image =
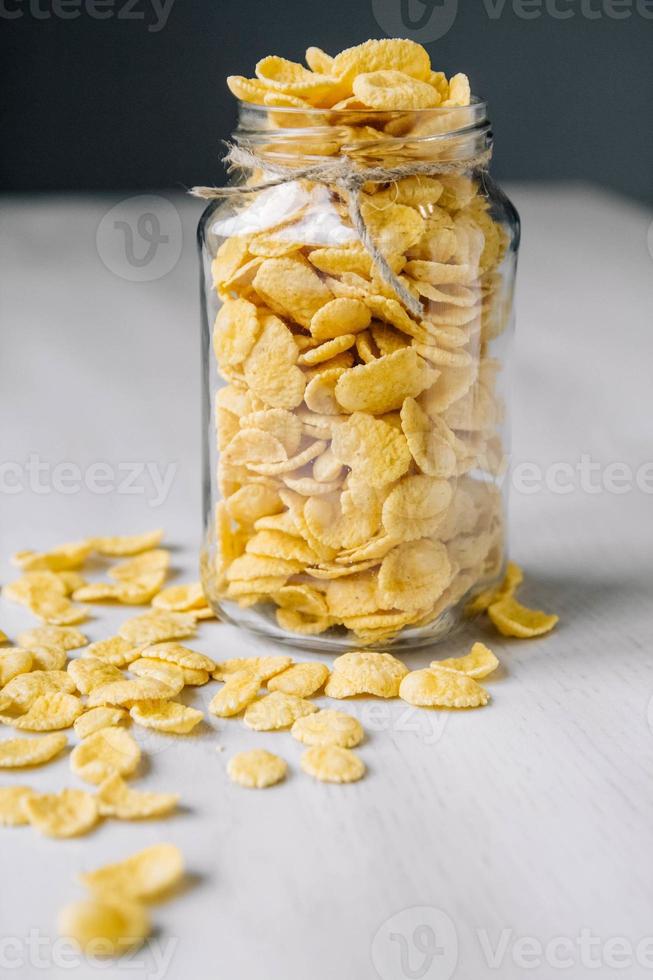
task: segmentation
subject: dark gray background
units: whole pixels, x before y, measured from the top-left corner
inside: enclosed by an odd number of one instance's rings
[[[174,0],[164,27],[150,0],[96,0],[95,17],[84,4],[92,0],[0,0],[0,28],[3,72],[1,122],[3,188],[10,190],[177,188],[220,180],[219,141],[230,133],[236,110],[223,81],[227,74],[252,74],[256,59],[270,52],[299,60],[308,42],[333,52],[369,37],[382,37],[407,21],[398,0]],[[590,179],[644,200],[653,200],[653,0],[554,0],[475,0],[459,0],[456,20],[444,36],[430,41],[431,25],[442,25],[455,0],[435,0],[434,20],[427,18],[423,36],[437,69],[469,72],[474,91],[488,99],[496,138],[495,174],[504,179]],[[420,0],[403,0],[412,19],[428,11]]]

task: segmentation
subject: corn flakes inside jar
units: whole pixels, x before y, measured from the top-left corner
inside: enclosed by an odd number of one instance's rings
[[[205,540],[201,562],[204,588],[213,607],[223,619],[275,639],[323,649],[417,646],[441,638],[460,622],[473,596],[501,581],[506,558],[504,477],[507,457],[505,403],[506,356],[513,324],[513,293],[520,224],[513,206],[488,175],[492,141],[485,103],[471,96],[468,77],[435,71],[424,48],[410,40],[368,41],[334,56],[309,47],[306,67],[272,55],[257,64],[255,78],[230,77],[227,84],[239,101],[239,124],[226,158],[234,179],[227,188],[195,188],[209,203],[199,225],[204,301],[205,413]]]

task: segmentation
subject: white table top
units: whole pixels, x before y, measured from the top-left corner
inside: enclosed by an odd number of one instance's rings
[[[73,875],[162,839],[178,843],[195,878],[184,894],[153,910],[159,933],[131,965],[135,976],[237,980],[405,980],[592,976],[645,977],[653,967],[650,856],[653,839],[653,670],[652,662],[653,466],[635,473],[651,458],[653,262],[646,240],[651,218],[643,209],[588,187],[513,188],[524,225],[514,377],[514,461],[536,463],[551,480],[550,464],[590,461],[597,467],[566,494],[541,487],[512,494],[512,554],[528,572],[524,600],[560,614],[560,627],[542,641],[491,641],[504,666],[487,709],[467,713],[411,712],[402,703],[352,703],[369,733],[361,751],[370,774],[348,788],[316,784],[297,769],[301,748],[288,734],[256,735],[237,721],[211,720],[200,736],[184,741],[138,733],[150,760],[138,787],[182,792],[184,809],[166,822],[106,823],[92,835],[68,842],[44,840],[28,828],[0,831],[0,973],[11,978],[123,977],[126,967],[61,963],[67,951],[46,941],[39,950],[28,936],[55,937],[56,909],[83,894]],[[132,282],[109,270],[96,251],[96,227],[121,196],[5,200],[1,228],[2,293],[0,546],[3,582],[15,574],[4,560],[15,548],[43,547],[84,536],[165,526],[183,582],[195,577],[200,527],[200,379],[194,226],[200,209],[191,199],[165,194],[183,220],[183,249],[173,271],[149,282]],[[233,751],[264,744],[289,760],[288,782],[265,792],[249,792],[229,784],[224,765]],[[229,626],[205,623],[194,646],[217,658],[241,654],[258,644]],[[32,773],[2,774],[1,784],[77,785],[65,758]],[[108,636],[133,610],[98,607],[86,630],[93,640]],[[161,232],[172,235],[145,275],[174,263],[177,240],[169,212],[156,207]],[[34,622],[22,608],[0,600],[0,626],[12,636]],[[98,460],[108,464],[109,492],[101,494],[75,484]],[[169,493],[158,494],[146,468],[133,472],[133,487],[123,485],[134,462],[173,474]],[[624,493],[610,492],[614,461],[631,467],[634,485]],[[110,244],[111,224],[99,250],[118,271],[139,275]],[[478,630],[444,644],[437,652],[461,652]],[[409,658],[411,666],[424,666],[432,656],[423,650]],[[203,688],[194,698],[200,706],[216,688]],[[165,971],[156,957],[173,956]],[[63,461],[80,470],[54,470]]]

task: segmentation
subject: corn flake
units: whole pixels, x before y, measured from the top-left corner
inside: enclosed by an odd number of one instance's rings
[[[69,728],[83,711],[80,699],[74,695],[62,692],[50,692],[38,696],[31,705],[27,712],[14,721],[14,727],[20,730],[31,731],[52,731]]]
[[[286,694],[291,694],[301,698],[307,698],[314,694],[322,688],[329,675],[329,670],[327,666],[319,662],[305,662],[292,665],[284,671],[274,676],[268,681],[267,686],[270,691],[280,691]]]
[[[34,791],[28,787],[20,786],[4,786],[0,788],[0,826],[21,826],[25,825],[29,822],[23,807],[24,802],[35,795]]]
[[[88,655],[70,661],[68,665],[68,672],[73,680],[78,691],[84,695],[88,695],[96,688],[117,681],[124,681],[124,676],[118,668],[104,661]]]
[[[333,432],[332,447],[333,456],[343,464],[350,467],[362,482],[367,482],[372,487],[381,487],[398,479],[406,472],[410,464],[411,457],[404,435],[391,425],[381,419],[375,419],[364,413],[356,412],[345,422],[339,425]]]
[[[451,567],[446,547],[440,542],[424,538],[416,541],[407,542],[398,546],[384,558],[379,571],[379,592],[383,605],[388,608],[396,608],[410,612],[428,608],[438,599],[451,580]]]
[[[316,745],[306,750],[302,756],[300,765],[304,772],[323,782],[342,783],[349,783],[361,779],[365,772],[365,766],[361,759],[350,749],[336,745]]]
[[[54,626],[44,626],[29,629],[20,633],[17,639],[18,645],[27,649],[42,646],[56,646],[68,650],[88,645],[88,638],[77,629]]]
[[[170,734],[184,735],[189,733],[204,719],[201,711],[174,701],[157,700],[140,701],[130,709],[130,714],[133,720],[142,726]]]
[[[368,694],[389,699],[397,696],[401,679],[409,672],[405,665],[390,654],[365,651],[354,651],[341,655],[335,659],[332,666],[332,672],[325,689],[325,694],[330,697],[350,696],[354,694]],[[341,683],[343,681],[348,693],[343,696]]]
[[[73,726],[76,736],[82,740],[102,729],[118,726],[123,721],[129,717],[127,712],[123,709],[115,707],[97,707],[86,711],[78,717]]]
[[[26,738],[13,739],[0,742],[0,768],[17,768],[40,765],[49,761],[61,752],[67,743],[66,736],[61,733],[54,733],[32,739]]]
[[[524,638],[530,638],[542,635],[551,631],[559,621],[559,617],[554,614],[548,614],[542,611],[530,609],[522,605],[513,596],[508,596],[490,605],[488,609],[488,615],[499,632],[505,636]]]
[[[171,844],[162,843],[150,846],[122,861],[79,875],[80,881],[96,895],[103,896],[117,895],[137,901],[150,902],[172,890],[182,880],[184,873],[184,864],[182,856],[178,848]]]
[[[364,731],[358,719],[344,712],[332,709],[326,709],[299,718],[292,724],[291,735],[299,741],[310,746],[339,746],[345,748],[352,748],[359,744],[364,736]]]
[[[31,671],[33,664],[32,652],[18,648],[8,648],[10,649],[0,651],[0,688],[4,687],[10,680],[19,675]]]
[[[99,807],[100,815],[127,820],[151,818],[165,816],[175,810],[179,801],[179,794],[142,792],[131,789],[124,781],[118,773],[114,773],[102,782],[98,789],[96,797]]]
[[[196,631],[196,622],[192,614],[171,612],[159,609],[128,620],[119,628],[119,635],[126,640],[136,645],[143,644],[149,644],[192,636]]]
[[[208,711],[219,717],[231,717],[246,709],[257,696],[261,683],[261,679],[259,675],[248,670],[240,670],[228,676],[224,685],[214,696],[208,706]]]
[[[156,548],[160,543],[163,537],[163,530],[159,529],[139,535],[92,538],[92,548],[101,554],[112,557],[122,557],[134,555]]]
[[[283,759],[263,749],[255,749],[238,753],[229,760],[227,768],[228,775],[233,782],[248,788],[264,788],[274,785],[284,779],[287,771],[287,764]]]
[[[430,666],[435,669],[449,669],[454,670],[476,679],[481,679],[492,673],[499,665],[499,660],[487,646],[480,642],[475,642],[467,655],[459,658],[451,658],[440,661],[433,661]]]
[[[144,908],[139,904],[126,901],[121,896],[101,900],[93,898],[72,903],[62,908],[58,918],[58,930],[60,935],[73,942],[81,951],[94,958],[106,956],[117,957],[141,946],[149,934],[151,929],[149,916]]]
[[[247,726],[257,731],[267,731],[285,728],[289,728],[297,718],[316,711],[317,707],[312,702],[299,697],[279,691],[275,691],[250,704],[245,711],[244,721]]]
[[[57,794],[35,794],[24,800],[23,807],[29,823],[45,836],[57,838],[69,838],[84,835],[95,826],[99,817],[98,805],[93,795],[84,791],[75,789],[65,789]]]
[[[399,540],[409,541],[434,535],[443,520],[452,498],[452,491],[449,482],[423,475],[407,476],[394,487],[384,502],[382,513],[383,526],[388,534]]]
[[[403,700],[415,706],[422,707],[469,708],[487,705],[490,695],[470,676],[448,669],[431,668],[413,671],[402,680],[399,695]]]
[[[118,727],[110,727],[100,729],[87,737],[73,749],[70,758],[71,769],[75,775],[87,782],[97,785],[116,772],[123,776],[132,774],[137,768],[141,758],[140,748],[128,732]]]

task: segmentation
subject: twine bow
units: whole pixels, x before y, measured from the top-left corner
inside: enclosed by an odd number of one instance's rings
[[[245,147],[227,143],[228,149],[223,161],[230,172],[236,169],[260,169],[270,177],[261,183],[220,188],[199,186],[191,188],[191,195],[208,200],[251,194],[292,182],[302,180],[334,185],[344,192],[352,225],[383,280],[397,295],[405,306],[418,318],[423,318],[424,312],[421,302],[411,294],[391,268],[386,258],[374,243],[361,211],[361,192],[365,183],[389,183],[414,175],[440,175],[460,174],[469,170],[486,168],[493,152],[488,148],[475,156],[458,161],[413,161],[394,167],[359,167],[349,157],[339,156],[302,168],[284,166],[264,159]]]

